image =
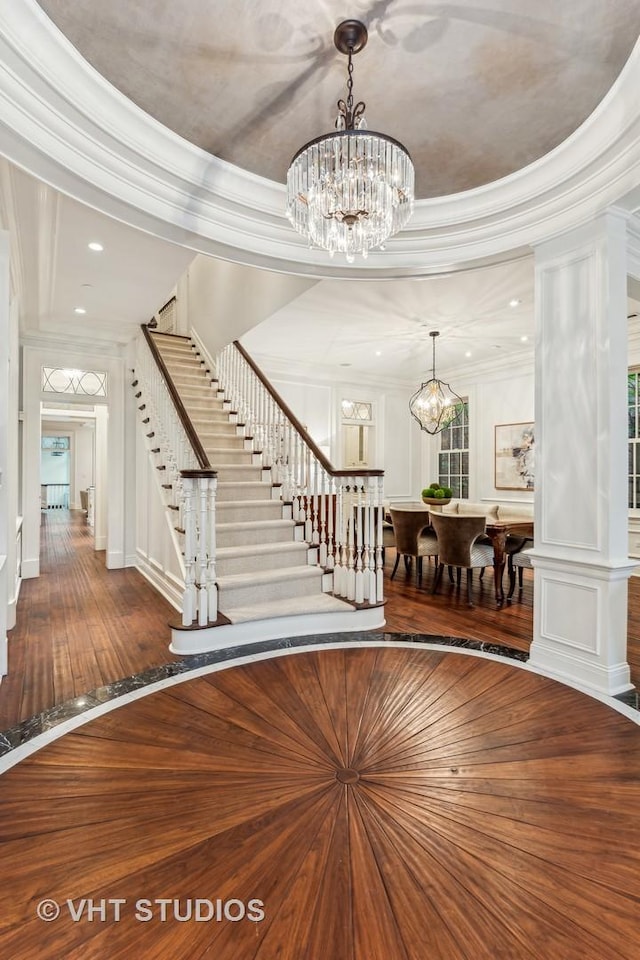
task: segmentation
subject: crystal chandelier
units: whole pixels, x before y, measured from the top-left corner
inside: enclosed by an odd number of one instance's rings
[[[312,140],[296,153],[290,164],[287,176],[287,215],[294,228],[309,240],[309,245],[328,250],[331,256],[337,251],[345,254],[348,262],[353,262],[356,252],[366,257],[370,249],[378,247],[405,225],[413,209],[414,193],[414,167],[405,146],[392,138],[366,129],[364,102],[353,103],[353,55],[364,49],[368,36],[365,25],[357,20],[345,20],[335,29],[334,42],[337,49],[348,57],[347,101],[339,100],[335,131]]]
[[[435,338],[440,335],[438,331],[433,331],[429,334],[432,339],[433,348],[432,371],[432,378],[422,384],[420,388],[411,398],[409,405],[410,412],[420,425],[421,429],[431,434],[437,434],[451,425],[459,418],[462,412],[464,401],[452,390],[450,386],[437,379],[435,375]]]

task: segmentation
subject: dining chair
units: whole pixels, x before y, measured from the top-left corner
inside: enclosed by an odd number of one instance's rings
[[[473,569],[492,566],[494,557],[493,546],[476,541],[484,535],[486,520],[485,516],[475,516],[433,513],[431,517],[432,526],[437,538],[438,548],[438,565],[431,592],[436,593],[441,581],[443,571],[445,566],[467,569],[467,603],[473,607],[472,597]]]
[[[509,586],[507,597],[507,601],[511,600],[515,589],[517,572],[519,591],[521,592],[523,588],[523,569],[532,569],[532,563],[529,554],[531,547],[508,553],[508,564]]]
[[[438,541],[431,531],[425,532],[429,527],[430,514],[428,510],[402,509],[391,508],[390,511],[394,534],[395,545],[397,553],[391,579],[395,576],[400,558],[404,556],[408,571],[408,560],[415,558],[416,562],[416,582],[420,581],[422,577],[422,561],[425,556],[438,556]]]

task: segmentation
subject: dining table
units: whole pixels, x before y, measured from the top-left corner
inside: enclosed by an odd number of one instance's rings
[[[494,551],[494,581],[496,602],[500,607],[505,601],[503,582],[503,574],[508,554],[507,547],[508,537],[519,539],[522,542],[514,544],[515,550],[509,552],[521,549],[527,540],[533,540],[534,532],[534,521],[519,518],[511,521],[487,519],[485,533],[490,540]]]
[[[486,518],[485,532],[490,541],[493,548],[494,586],[496,603],[501,607],[505,602],[505,596],[503,584],[503,576],[507,558],[509,552],[516,552],[507,549],[508,538],[516,539],[515,550],[520,550],[527,540],[533,540],[534,532],[534,523],[533,519],[518,518],[502,520],[497,520]],[[394,504],[394,508],[429,513],[428,508],[423,502],[406,502],[399,504]],[[390,521],[390,514],[386,514],[384,518]]]

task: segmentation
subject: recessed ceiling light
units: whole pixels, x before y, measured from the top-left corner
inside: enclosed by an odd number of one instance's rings
[[[73,311],[77,314],[83,315],[87,312],[85,308],[81,307],[76,307]]]
[[[89,249],[95,252],[101,252],[105,249],[102,244],[96,241],[93,241],[88,244]]]
[[[469,358],[469,357],[473,356],[472,355],[471,351],[466,351],[465,353],[465,357]]]
[[[509,301],[509,306],[514,307],[518,306],[522,301],[520,299],[514,298]]]
[[[527,342],[529,338],[528,337],[527,335],[524,335],[520,337],[521,342]]]
[[[382,351],[378,350],[375,353],[375,355],[379,357],[380,356],[382,355]]]

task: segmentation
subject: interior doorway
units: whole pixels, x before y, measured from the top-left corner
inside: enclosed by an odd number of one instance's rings
[[[373,465],[375,438],[374,406],[372,401],[361,401],[349,399],[342,399],[341,406],[342,466],[347,469],[369,468]]]
[[[70,504],[69,490],[70,486],[70,435],[51,435],[43,432],[41,443],[40,477],[41,483],[41,503],[43,509],[68,509]]]

